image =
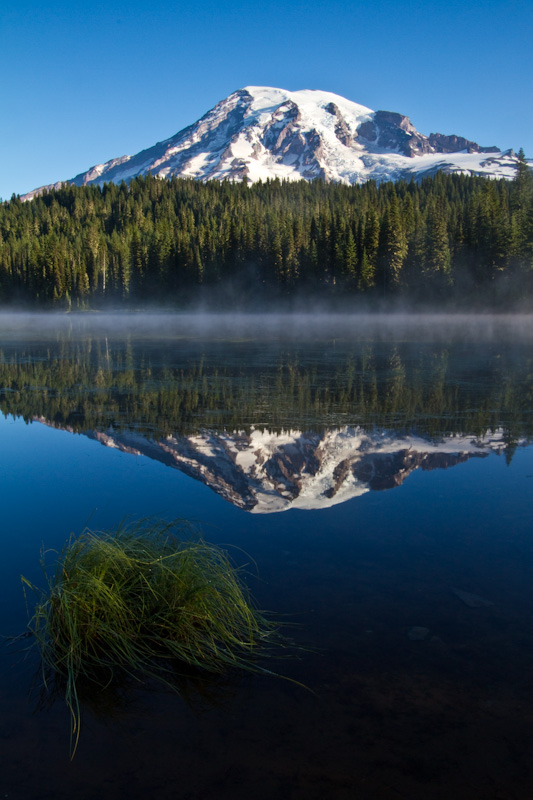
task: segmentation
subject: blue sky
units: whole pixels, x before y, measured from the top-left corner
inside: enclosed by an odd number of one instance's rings
[[[533,13],[530,2],[490,0],[481,3],[386,0],[372,2],[280,2],[167,2],[163,0],[119,2],[17,0],[3,5],[0,15],[0,83],[2,116],[0,130],[0,197],[7,199],[47,183],[65,179],[113,157],[136,152],[170,136],[197,119],[232,91],[247,85],[268,85],[293,90],[306,88],[329,90],[371,108],[406,113],[421,132],[457,133],[484,144],[524,150],[533,158]]]

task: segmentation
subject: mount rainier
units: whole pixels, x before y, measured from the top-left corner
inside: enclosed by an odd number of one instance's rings
[[[202,180],[256,181],[276,178],[288,180],[315,179],[351,184],[362,183],[370,179],[378,181],[421,178],[443,171],[510,179],[514,177],[517,159],[512,150],[502,152],[496,147],[483,147],[460,136],[435,133],[426,136],[418,132],[407,116],[387,111],[374,111],[332,93],[312,90],[288,91],[274,88],[249,86],[233,93],[219,103],[198,121],[169,138],[135,155],[126,155],[95,166],[65,182],[80,185],[127,181],[149,173],[161,178],[180,177]],[[22,199],[30,199],[45,189],[58,188],[62,182],[31,191]]]

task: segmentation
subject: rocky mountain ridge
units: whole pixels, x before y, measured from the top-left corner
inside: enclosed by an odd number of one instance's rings
[[[232,93],[196,122],[169,138],[132,156],[126,155],[95,166],[65,182],[81,186],[126,181],[150,173],[161,178],[176,176],[201,180],[255,181],[276,178],[290,180],[315,179],[352,184],[362,183],[370,179],[378,181],[419,178],[442,171],[511,179],[515,175],[517,159],[512,150],[502,152],[496,146],[484,147],[461,136],[431,133],[428,137],[418,131],[407,116],[394,112],[372,110],[329,92],[305,90],[291,92],[275,88],[250,86]],[[35,190],[24,196],[27,201],[44,190],[61,187],[62,181]]]

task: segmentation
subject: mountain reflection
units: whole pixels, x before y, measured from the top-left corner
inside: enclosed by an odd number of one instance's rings
[[[401,484],[410,473],[419,468],[426,470],[450,467],[474,457],[485,457],[491,452],[501,452],[506,447],[501,430],[480,438],[466,437],[445,437],[434,442],[412,434],[400,436],[390,431],[377,429],[370,432],[359,428],[346,427],[341,429],[329,429],[320,434],[291,431],[276,433],[255,430],[233,434],[205,431],[193,436],[169,436],[159,439],[151,439],[134,432],[91,432],[87,434],[108,446],[137,455],[144,455],[180,470],[203,483],[236,506],[255,513],[279,512],[291,508],[306,510],[325,508],[358,496],[368,491],[392,488]]]
[[[288,341],[241,337],[220,340],[99,335],[68,339],[61,336],[5,340],[0,352],[0,411],[83,434],[128,452],[138,452],[186,472],[241,508],[256,512],[280,511],[289,508],[323,508],[369,491],[396,487],[415,469],[443,468],[496,450],[510,460],[517,445],[530,441],[533,431],[533,359],[530,343],[491,339],[481,342],[464,339],[418,341],[416,335],[395,341],[341,338]]]

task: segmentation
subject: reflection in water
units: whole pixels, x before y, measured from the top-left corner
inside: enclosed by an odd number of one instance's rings
[[[3,412],[89,435],[109,446],[144,455],[177,468],[204,483],[238,507],[260,513],[296,508],[309,509],[326,508],[370,490],[396,487],[415,469],[445,468],[475,456],[504,451],[509,463],[518,444],[527,442],[533,433],[532,357],[528,341],[510,341],[510,337],[475,337],[458,327],[450,340],[419,341],[420,331],[409,329],[392,341],[366,335],[284,340],[240,336],[207,338],[199,336],[107,335],[97,331],[42,340],[7,338],[0,353],[0,407]]]
[[[509,443],[533,432],[533,382],[533,357],[529,343],[502,341],[420,341],[414,333],[408,338],[389,341],[345,338],[302,341],[264,341],[259,338],[228,340],[169,339],[96,336],[48,340],[4,340],[0,350],[0,410],[30,420],[38,416],[74,431],[134,429],[154,436],[195,434],[200,430],[315,430],[343,426],[380,427],[403,431],[414,429],[422,435],[483,434],[502,428]]]
[[[401,435],[384,429],[368,430],[346,427],[342,429],[329,429],[320,434],[291,431],[279,433],[255,430],[233,434],[205,431],[193,436],[170,436],[159,439],[151,439],[133,432],[92,432],[88,434],[104,444],[137,455],[144,455],[176,468],[207,485],[236,506],[257,513],[277,512],[293,508],[312,510],[323,508],[354,498],[368,491],[392,488],[401,484],[412,471],[419,468],[426,470],[449,467],[471,458],[505,450],[504,433],[500,430],[480,438],[464,436],[444,437],[435,441],[413,435]]]
[[[533,797],[531,754],[533,635],[531,504],[533,448],[523,447],[533,436],[533,347],[512,325],[491,337],[430,319],[422,330],[391,331],[391,325],[356,332],[318,331],[309,323],[307,337],[284,339],[272,329],[264,339],[245,329],[210,338],[199,329],[178,335],[163,316],[142,332],[91,328],[50,331],[35,322],[30,336],[0,336],[0,410],[88,435],[110,445],[141,452],[190,472],[244,509],[331,507],[302,514],[247,514],[170,469],[110,452],[81,437],[62,435],[41,425],[3,424],[0,457],[6,518],[1,589],[5,632],[19,631],[25,612],[17,576],[36,565],[40,546],[61,548],[67,535],[95,511],[100,529],[113,526],[126,514],[160,513],[200,517],[212,540],[235,546],[244,563],[256,563],[260,580],[250,577],[260,606],[297,623],[290,633],[305,650],[301,659],[288,660],[281,671],[317,693],[304,692],[289,682],[254,678],[238,688],[229,712],[212,708],[198,715],[173,695],[133,693],[132,718],[108,726],[93,717],[76,760],[69,766],[62,703],[34,717],[26,701],[29,662],[3,671],[3,707],[4,794],[43,800],[43,786],[55,800],[156,796],[202,798],[271,797],[454,798]],[[443,468],[468,459],[470,464],[406,482],[402,492],[368,492],[400,484],[413,469]],[[123,698],[132,699],[128,691],[105,698],[104,715]],[[339,500],[366,491],[355,504]]]

